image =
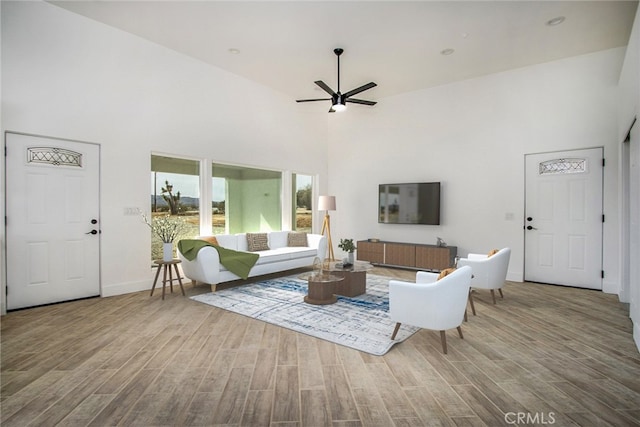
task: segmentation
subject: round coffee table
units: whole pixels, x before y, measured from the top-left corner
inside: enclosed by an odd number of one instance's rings
[[[308,273],[298,276],[302,279],[308,281],[308,293],[304,298],[304,302],[315,305],[325,305],[334,303],[338,300],[334,294],[336,283],[345,279],[342,277],[330,274],[311,273]]]
[[[341,296],[354,297],[366,293],[366,272],[372,269],[373,265],[368,262],[360,261],[356,261],[351,266],[344,267],[342,262],[329,262],[325,269],[332,275],[343,277],[344,280],[340,283],[335,285],[334,293]]]

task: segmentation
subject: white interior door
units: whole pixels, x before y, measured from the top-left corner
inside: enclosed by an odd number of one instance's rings
[[[602,289],[602,269],[603,159],[602,148],[589,149],[527,155],[525,159],[526,186],[525,211],[525,280],[529,281],[597,289]]]
[[[6,133],[6,168],[7,308],[14,309],[100,295],[99,249],[100,236],[99,211],[99,145],[19,134]]]

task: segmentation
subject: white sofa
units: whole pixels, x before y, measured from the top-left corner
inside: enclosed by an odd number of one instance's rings
[[[327,240],[325,236],[316,234],[307,234],[307,246],[288,246],[288,239],[289,231],[274,231],[267,233],[269,250],[253,252],[259,255],[259,259],[250,271],[249,277],[251,277],[305,267],[312,265],[316,256],[323,262],[327,251]],[[220,283],[241,279],[240,277],[229,271],[221,264],[218,252],[214,247],[206,246],[199,250],[195,259],[191,261],[187,260],[178,249],[178,256],[182,261],[181,265],[185,276],[193,281],[209,284],[213,292],[217,291],[216,286]],[[248,252],[248,244],[245,232],[231,235],[215,235],[219,245],[228,249]]]

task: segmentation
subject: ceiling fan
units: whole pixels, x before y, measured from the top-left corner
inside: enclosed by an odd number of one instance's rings
[[[352,98],[352,96],[377,86],[373,81],[343,94],[340,91],[340,55],[345,51],[341,48],[337,48],[333,50],[337,57],[338,71],[337,88],[337,92],[334,91],[326,84],[321,80],[313,82],[317,85],[330,95],[331,95],[331,98],[309,99],[296,100],[296,102],[305,102],[324,101],[328,100],[332,101],[332,105],[329,111],[331,113],[346,110],[346,102],[372,106],[376,104],[376,102]]]

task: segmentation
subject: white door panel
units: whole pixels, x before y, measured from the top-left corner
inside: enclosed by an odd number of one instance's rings
[[[526,155],[525,264],[525,280],[530,281],[598,289],[602,288],[602,148]]]
[[[99,258],[99,146],[92,144],[26,135],[8,133],[6,137],[7,209],[7,309],[13,309],[100,295]],[[92,230],[96,230],[96,234],[89,234]]]

